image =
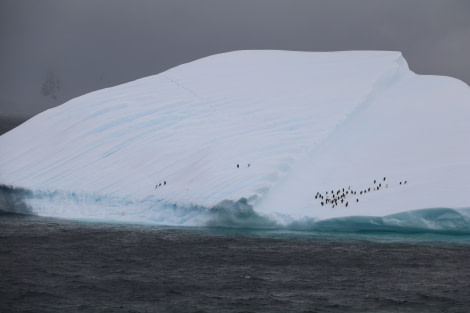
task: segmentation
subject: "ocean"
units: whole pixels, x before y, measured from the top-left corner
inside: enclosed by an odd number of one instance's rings
[[[5,213],[0,216],[0,312],[470,312],[470,237],[466,235],[452,235],[421,233],[367,232],[313,232],[218,228],[172,227],[78,221]]]

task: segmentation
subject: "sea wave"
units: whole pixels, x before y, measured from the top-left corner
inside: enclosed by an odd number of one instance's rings
[[[267,215],[259,213],[250,205],[248,200],[244,198],[237,201],[225,200],[210,208],[193,204],[186,204],[170,203],[154,197],[137,200],[126,197],[59,191],[31,190],[14,186],[0,185],[0,213],[11,213],[30,214],[70,219],[80,219],[132,223],[142,223],[159,225],[265,229],[280,229],[310,231],[334,231],[347,232],[374,231],[416,233],[425,232],[445,234],[470,234],[470,208],[428,208],[403,212],[384,216],[347,216],[325,219],[306,217],[296,219],[286,214],[277,214]]]

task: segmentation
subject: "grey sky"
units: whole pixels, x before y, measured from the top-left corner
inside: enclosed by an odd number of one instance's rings
[[[78,1],[54,0],[0,0],[0,114],[34,114],[88,92],[161,72],[174,66],[216,53],[247,49],[274,49],[316,51],[355,50],[393,50],[402,51],[412,70],[420,74],[431,74],[453,76],[470,84],[470,0],[328,0],[323,1],[277,0],[170,0],[166,1],[82,0]]]

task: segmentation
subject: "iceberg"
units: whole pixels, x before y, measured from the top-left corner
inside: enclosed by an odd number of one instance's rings
[[[445,231],[470,232],[470,87],[464,83],[451,77],[417,75],[410,70],[401,52],[385,51],[303,52],[265,50],[261,51],[238,51],[210,56],[171,69],[159,74],[84,95],[41,113],[0,137],[0,210],[28,212],[39,215],[65,218],[147,223],[166,225],[312,229],[319,228],[348,228],[345,221],[367,229],[417,229]]]

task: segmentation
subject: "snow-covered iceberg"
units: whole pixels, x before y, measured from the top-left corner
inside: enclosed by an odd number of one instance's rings
[[[470,231],[470,88],[464,82],[448,77],[417,75],[409,70],[407,63],[400,52],[364,51],[338,52],[238,51],[212,56],[179,66],[159,74],[84,95],[42,113],[0,137],[0,210],[19,210],[47,216],[140,222],[174,225],[251,227],[344,228],[344,221],[357,221],[366,228],[397,228]]]

